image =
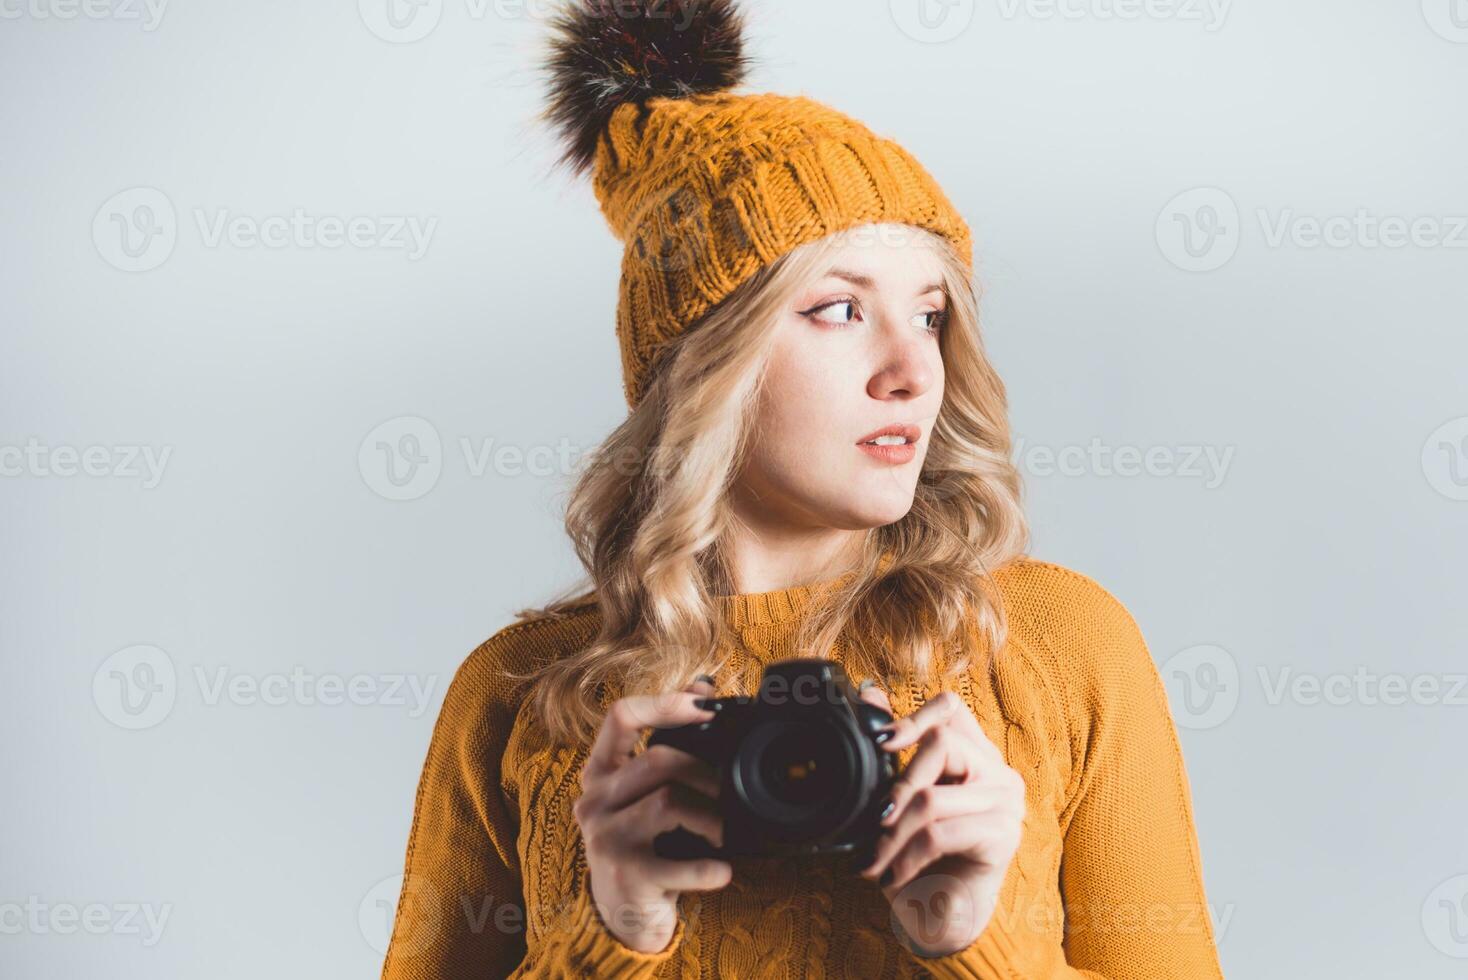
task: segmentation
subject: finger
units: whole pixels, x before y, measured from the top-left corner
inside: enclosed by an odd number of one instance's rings
[[[925,732],[947,724],[958,712],[971,713],[960,697],[952,691],[945,691],[923,704],[912,714],[897,718],[888,726],[893,733],[885,747],[892,751],[903,748],[918,741]]]
[[[891,809],[880,821],[885,826],[893,826],[920,792],[929,786],[977,783],[994,786],[1003,794],[1013,794],[1017,791],[1010,783],[1010,776],[1018,777],[1002,759],[988,758],[974,742],[950,728],[938,728],[928,732],[918,746],[918,750],[894,782],[890,793]],[[1023,780],[1019,780],[1019,795],[1023,798]]]
[[[1006,806],[1010,799],[1003,787],[971,784],[927,786],[916,792],[897,820],[883,831],[875,846],[873,862],[860,872],[864,877],[879,878],[890,862],[916,834],[929,824],[954,817],[975,814]]]
[[[656,886],[675,892],[712,890],[726,886],[732,878],[732,866],[730,862],[712,858],[688,859],[669,859],[654,855],[637,859],[646,878]]]
[[[626,764],[633,755],[642,737],[642,730],[650,726],[667,727],[709,720],[715,715],[711,710],[696,708],[694,702],[704,695],[681,691],[647,695],[632,695],[615,700],[608,710],[583,766],[582,780],[584,785],[591,779],[599,777]]]
[[[858,688],[858,697],[864,701],[877,707],[881,708],[889,714],[893,714],[892,706],[888,695],[876,682],[869,678],[862,681]]]
[[[957,703],[957,707],[948,724],[969,735],[997,760],[1003,761],[1003,755],[984,730],[974,712],[960,696],[953,692],[949,692]]]
[[[679,782],[711,799],[717,798],[720,788],[718,771],[709,763],[685,751],[666,744],[657,744],[648,748],[610,776],[601,795],[595,802],[607,810],[619,809],[643,797],[663,783]]]
[[[681,827],[703,838],[715,847],[723,847],[723,817],[707,801],[691,796],[687,788],[675,783],[667,783],[655,789],[636,802],[611,816],[610,824],[617,839],[640,850],[646,850],[657,834]]]
[[[715,689],[714,679],[711,675],[703,674],[698,674],[683,690],[693,691],[701,695],[706,696],[714,693]]]
[[[991,810],[983,813],[952,817],[929,824],[913,835],[891,861],[882,888],[890,895],[895,895],[921,874],[927,866],[947,855],[965,853],[993,853],[995,864],[1009,848],[1008,840],[1014,835],[1014,817],[1003,810]]]
[[[925,734],[915,753],[893,784],[890,795],[894,808],[882,822],[889,825],[898,819],[916,792],[945,778],[949,781],[975,782],[980,780],[984,771],[994,769],[993,763],[984,759],[974,742],[950,728],[934,728]]]
[[[950,691],[943,691],[928,704],[945,702],[951,706],[951,714],[935,723],[935,717],[941,713],[941,709],[935,709],[932,716],[919,718],[923,708],[910,717],[918,726],[916,737],[909,736],[898,739],[895,734],[904,728],[896,724],[897,720],[887,728],[895,733],[884,740],[884,747],[890,751],[899,751],[920,740],[923,731],[943,725],[966,735],[977,745],[981,754],[992,766],[1008,765],[1002,753],[981,726],[973,712],[960,696]]]

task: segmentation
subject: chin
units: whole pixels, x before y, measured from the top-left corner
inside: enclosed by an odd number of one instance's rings
[[[909,513],[914,499],[912,493],[905,496],[888,499],[877,499],[861,502],[865,505],[858,508],[851,507],[849,501],[844,513],[833,515],[832,525],[851,530],[868,529],[888,525],[899,521]]]

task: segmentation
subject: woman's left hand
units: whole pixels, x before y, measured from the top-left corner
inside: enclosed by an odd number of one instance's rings
[[[888,726],[894,733],[882,747],[895,752],[915,743],[919,746],[893,787],[891,812],[884,819],[873,862],[859,873],[877,879],[913,951],[924,956],[941,956],[968,947],[982,932],[993,913],[1002,881],[1020,842],[1025,805],[1025,784],[1018,772],[1008,766],[998,748],[987,737],[973,713],[956,693],[944,691],[909,716],[897,718]],[[861,697],[891,713],[890,702],[878,686],[863,689]]]

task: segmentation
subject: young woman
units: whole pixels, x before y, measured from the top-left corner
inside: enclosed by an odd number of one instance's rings
[[[383,977],[696,977],[1219,978],[1186,777],[1159,677],[1135,623],[1117,600],[1084,575],[1023,557],[1026,537],[1002,386],[980,347],[968,228],[930,176],[899,146],[809,98],[730,92],[745,73],[738,14],[727,0],[577,2],[555,22],[549,118],[561,128],[572,169],[592,169],[598,201],[625,246],[617,324],[629,414],[578,478],[566,526],[591,579],[591,589],[522,615],[469,654],[446,693],[419,787],[398,914]],[[861,870],[827,859],[670,859],[653,853],[654,836],[679,826],[720,845],[719,778],[709,765],[666,745],[642,748],[651,729],[711,719],[702,697],[755,691],[764,666],[794,656],[830,657],[896,718],[883,737],[902,768],[871,863]]]

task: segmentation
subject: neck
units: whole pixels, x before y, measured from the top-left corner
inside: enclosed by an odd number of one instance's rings
[[[732,535],[725,548],[734,593],[755,593],[792,588],[832,579],[854,569],[867,532],[828,528],[777,531],[767,528],[752,528],[747,524]]]

